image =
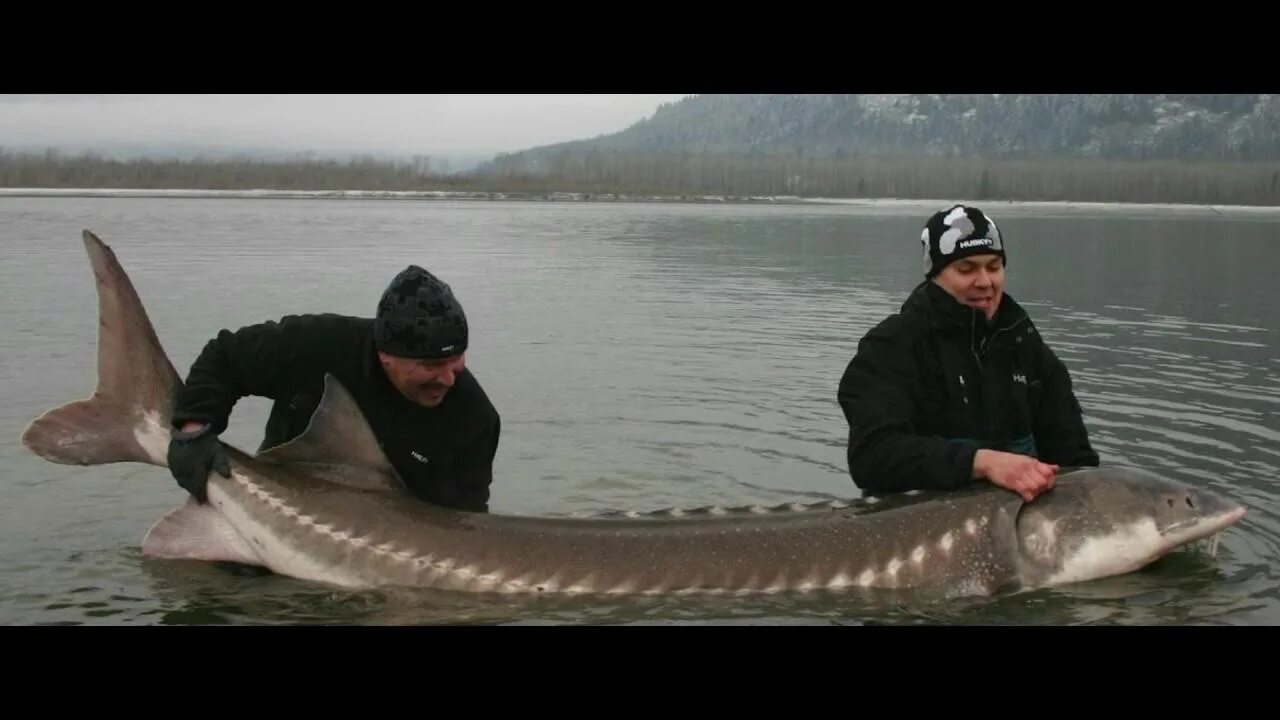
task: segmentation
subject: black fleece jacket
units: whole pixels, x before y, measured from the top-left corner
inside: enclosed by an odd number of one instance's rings
[[[426,501],[453,508],[487,513],[493,464],[499,440],[501,418],[470,370],[459,372],[455,384],[437,408],[425,408],[403,397],[388,380],[378,360],[374,344],[372,319],[327,314],[290,316],[233,331],[223,330],[207,343],[196,360],[175,400],[173,423],[176,428],[188,421],[211,423],[218,434],[224,431],[235,402],[248,395],[275,399],[260,451],[293,439],[305,429],[323,393],[325,373],[332,373],[354,397],[388,458],[412,493]]]
[[[1066,467],[1097,466],[1100,459],[1091,446],[1067,369],[1044,342],[1027,313],[1006,293],[996,316],[989,324],[982,312],[959,303],[934,282],[924,281],[911,294],[898,312],[882,321],[862,338],[839,383],[837,396],[849,425],[847,465],[854,483],[867,492],[894,492],[915,489],[957,489],[972,482],[973,457],[980,448],[1020,453]]]

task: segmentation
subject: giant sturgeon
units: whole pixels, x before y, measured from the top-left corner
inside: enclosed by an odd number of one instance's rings
[[[986,483],[962,491],[910,493],[886,498],[776,506],[673,508],[651,512],[545,517],[452,511],[417,501],[403,488],[349,393],[329,376],[323,399],[306,432],[288,444],[251,456],[227,444],[231,477],[211,473],[206,506],[188,499],[150,527],[141,544],[148,556],[245,563],[304,580],[355,589],[406,586],[480,592],[621,595],[911,591],[937,597],[996,594],[1084,581],[1135,571],[1185,544],[1218,534],[1244,517],[1244,507],[1219,495],[1135,468],[1081,469],[1061,474],[1055,488],[1028,504],[1017,495]],[[52,409],[33,421],[22,436],[26,447],[51,462],[84,465],[129,462],[166,466],[170,397],[181,381],[164,351],[133,286],[112,250],[87,230],[82,235],[96,279],[99,303],[98,386],[92,397]]]

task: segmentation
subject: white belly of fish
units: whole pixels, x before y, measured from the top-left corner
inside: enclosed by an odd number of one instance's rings
[[[335,529],[315,524],[313,520],[259,488],[243,473],[234,470],[230,479],[246,492],[238,498],[234,497],[216,482],[209,482],[208,493],[210,501],[258,557],[263,565],[278,574],[351,588],[364,588],[372,585],[352,567],[324,560],[324,557],[350,557],[339,545],[353,543],[354,539]],[[246,504],[257,502],[270,506],[271,512],[252,512]],[[272,518],[274,522],[264,522],[263,517]]]

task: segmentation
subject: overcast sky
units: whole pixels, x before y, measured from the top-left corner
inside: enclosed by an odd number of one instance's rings
[[[677,100],[684,95],[597,95],[0,95],[0,146],[88,146],[125,143],[133,144],[172,143],[292,149],[491,154],[616,132],[653,113],[662,102]]]

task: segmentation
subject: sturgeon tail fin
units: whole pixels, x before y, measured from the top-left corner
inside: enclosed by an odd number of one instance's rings
[[[98,354],[98,386],[92,397],[51,409],[31,423],[22,436],[23,445],[41,457],[54,463],[92,465],[122,462],[141,462],[166,467],[172,396],[183,383],[160,344],[150,320],[130,280],[111,249],[91,232],[85,229],[83,239],[96,282],[99,303]]]

